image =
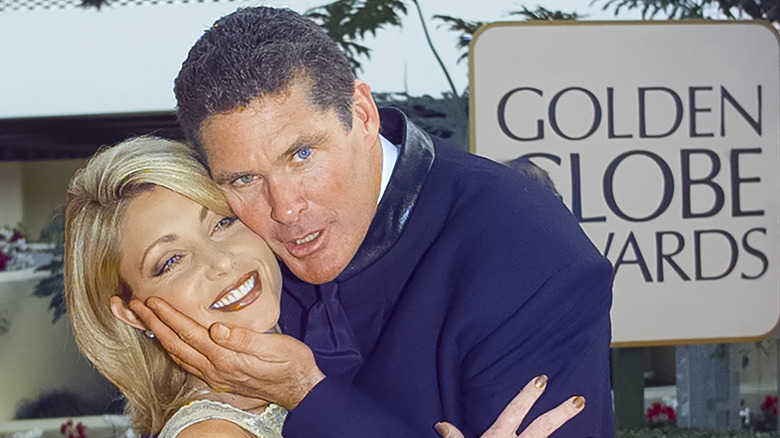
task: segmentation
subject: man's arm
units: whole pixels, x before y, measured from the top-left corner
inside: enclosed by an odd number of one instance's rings
[[[552,436],[579,438],[590,436],[608,438],[614,435],[609,374],[609,352],[610,332],[609,311],[611,303],[611,266],[602,258],[596,256],[573,261],[554,273],[506,319],[488,324],[490,334],[476,342],[462,359],[462,402],[473,409],[464,410],[461,428],[472,436],[489,427],[492,413],[499,409],[513,395],[507,385],[508,377],[525,379],[540,373],[548,374],[552,385],[531,411],[529,418],[535,418],[572,394],[584,395],[588,408]],[[465,318],[470,309],[453,309],[452,318]]]

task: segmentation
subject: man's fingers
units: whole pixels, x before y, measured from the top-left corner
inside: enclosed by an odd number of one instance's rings
[[[442,438],[464,438],[464,435],[453,425],[447,422],[438,422],[434,427],[439,434]]]
[[[217,345],[240,354],[245,354],[260,358],[267,363],[285,363],[297,358],[296,350],[302,348],[303,344],[286,335],[261,333],[246,328],[218,322],[212,325],[209,330],[211,338]],[[308,348],[304,348],[303,353],[308,352]]]
[[[518,438],[540,438],[547,437],[565,423],[583,410],[585,406],[585,399],[581,396],[574,396],[559,405],[559,406],[535,419]]]
[[[205,337],[212,348],[219,348],[210,339],[207,330],[174,309],[161,299],[153,297],[144,304],[137,300],[132,300],[129,305],[131,309],[143,321],[147,328],[153,331],[156,337],[166,351],[181,365],[186,364],[191,368],[198,368],[202,373],[213,367],[207,356],[201,350],[203,342],[193,341]],[[197,331],[201,332],[199,337]]]
[[[210,327],[209,332],[212,340],[219,345],[226,348],[238,352],[254,354],[260,353],[256,349],[256,343],[253,342],[254,337],[263,335],[251,330],[223,323],[215,323]]]
[[[504,437],[515,436],[517,429],[534,404],[544,391],[548,379],[546,375],[541,375],[529,382],[514,398],[501,413],[492,426],[488,429],[484,435],[486,437]]]

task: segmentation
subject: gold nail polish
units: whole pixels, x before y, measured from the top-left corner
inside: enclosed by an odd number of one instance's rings
[[[545,387],[548,379],[549,378],[545,375],[540,375],[540,376],[536,378],[535,383],[534,383],[537,388],[541,389]]]
[[[577,410],[579,410],[583,409],[585,405],[585,401],[584,397],[577,395],[579,396],[574,397],[572,401],[572,403]]]

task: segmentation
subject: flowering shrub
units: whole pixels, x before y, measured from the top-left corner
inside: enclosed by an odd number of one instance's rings
[[[69,419],[69,420],[63,423],[60,428],[60,433],[68,438],[88,438],[85,432],[86,427],[81,421],[74,425],[73,419]]]
[[[761,404],[760,408],[763,413],[772,415],[777,416],[778,412],[778,396],[766,396],[764,402]]]
[[[777,430],[778,419],[778,397],[769,395],[764,398],[764,400],[759,407],[761,411],[752,420],[752,428],[758,431],[772,431]]]
[[[648,422],[648,426],[651,428],[657,428],[671,426],[675,424],[676,420],[676,414],[674,409],[670,406],[664,405],[658,402],[654,402],[646,412],[646,418]]]
[[[34,260],[31,255],[27,252],[27,244],[24,236],[18,229],[0,228],[0,271],[23,269],[34,266]]]

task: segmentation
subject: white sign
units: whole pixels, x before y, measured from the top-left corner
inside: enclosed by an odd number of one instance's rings
[[[549,172],[559,192],[597,248],[612,262],[615,274],[612,316],[614,345],[642,345],[757,338],[772,332],[780,317],[780,212],[780,46],[776,30],[760,22],[658,22],[494,23],[477,32],[471,47],[471,151],[503,162],[524,155]]]

